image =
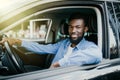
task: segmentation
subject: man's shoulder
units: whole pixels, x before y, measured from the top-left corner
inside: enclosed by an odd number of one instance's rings
[[[66,39],[63,39],[57,42],[68,42],[69,40],[69,38],[64,38]]]
[[[70,38],[65,38],[67,39],[63,39],[56,42],[56,44],[68,44],[70,42],[69,39]]]
[[[96,46],[98,45],[93,42],[94,41],[89,41],[85,39],[84,40],[84,45],[89,46]]]

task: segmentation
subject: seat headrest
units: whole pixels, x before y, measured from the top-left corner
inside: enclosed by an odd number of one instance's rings
[[[69,35],[68,30],[68,23],[67,25],[66,20],[62,20],[60,24],[60,33],[63,35]]]

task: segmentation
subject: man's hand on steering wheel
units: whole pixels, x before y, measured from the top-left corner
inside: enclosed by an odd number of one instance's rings
[[[4,37],[6,38],[2,38],[2,40],[0,42],[1,46],[2,44],[3,46],[4,42],[8,41],[10,45],[14,45],[21,46],[21,42],[23,42],[19,39],[11,38]]]
[[[21,40],[12,38],[9,38],[5,36],[6,37],[3,36],[0,42],[0,44],[1,44],[3,48],[3,53],[4,53],[1,57],[3,58],[1,58],[3,66],[9,67],[8,68],[9,70],[5,73],[8,74],[18,74],[16,73],[26,72],[25,67],[24,69],[24,64],[21,59],[21,58],[16,54],[20,52],[16,52],[13,48],[12,45],[15,45],[20,46],[21,44]]]

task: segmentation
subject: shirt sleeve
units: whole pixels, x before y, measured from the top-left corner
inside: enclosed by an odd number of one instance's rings
[[[75,65],[79,66],[87,64],[95,64],[101,62],[102,58],[102,54],[101,50],[98,50],[100,49],[96,46],[92,46],[90,47],[89,47],[83,50],[79,50],[73,53],[67,58],[63,58],[59,60],[59,63],[61,67],[72,66],[70,65]]]
[[[22,45],[21,46],[30,51],[40,54],[48,54],[46,53],[56,54],[57,51],[60,45],[60,42],[59,42],[55,44],[51,44],[43,45],[36,42],[22,41]]]

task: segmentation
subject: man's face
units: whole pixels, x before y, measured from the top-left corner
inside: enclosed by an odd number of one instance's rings
[[[89,29],[85,26],[84,21],[83,19],[74,19],[69,22],[69,27],[68,32],[69,30],[70,39],[71,43],[76,44],[78,44],[81,40],[82,39],[84,34],[84,33]]]

